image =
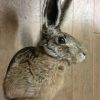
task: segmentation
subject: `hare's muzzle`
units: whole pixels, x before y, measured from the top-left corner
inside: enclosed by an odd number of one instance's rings
[[[77,57],[77,63],[83,62],[85,60],[86,56],[86,54],[84,53],[79,53]]]

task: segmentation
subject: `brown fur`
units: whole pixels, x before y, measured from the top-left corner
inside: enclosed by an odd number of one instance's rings
[[[4,88],[6,97],[11,99],[14,100],[52,100],[52,99],[61,88],[63,86],[64,78],[64,74],[66,70],[67,64],[67,62],[66,61],[62,61],[56,60],[56,59],[45,54],[39,53],[39,55],[33,59],[31,58],[35,55],[32,54],[32,52],[25,52],[25,55],[24,52],[22,56],[19,56],[23,53],[18,53],[18,55],[14,57],[17,58],[12,63],[5,78],[4,83]]]

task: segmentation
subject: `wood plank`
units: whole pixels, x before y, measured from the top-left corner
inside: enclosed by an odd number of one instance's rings
[[[93,0],[74,0],[74,9],[73,26],[73,35],[82,42],[83,42],[83,44],[87,47],[88,53],[87,58],[83,63],[75,65],[73,68],[73,100],[93,100],[93,65],[92,48],[92,40],[93,24]]]
[[[100,43],[100,35],[96,34],[94,36],[94,41],[93,45],[94,43],[93,48],[94,62],[94,67],[93,65],[94,69],[93,67],[94,71],[94,100],[100,100],[100,45],[99,47]]]
[[[94,0],[95,4],[94,13],[94,32],[96,33],[100,33],[100,12],[99,14],[100,10],[100,0]]]

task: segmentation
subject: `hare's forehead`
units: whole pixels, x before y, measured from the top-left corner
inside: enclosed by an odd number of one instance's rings
[[[60,29],[56,29],[55,27],[49,26],[47,29],[48,33],[50,33],[54,35],[59,34],[60,33]]]

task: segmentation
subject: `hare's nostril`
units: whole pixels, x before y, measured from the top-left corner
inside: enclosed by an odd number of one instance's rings
[[[86,56],[86,53],[83,53],[84,56]]]
[[[79,53],[79,55],[77,57],[77,63],[79,63],[85,60],[86,56],[85,55],[87,54],[83,53]]]

